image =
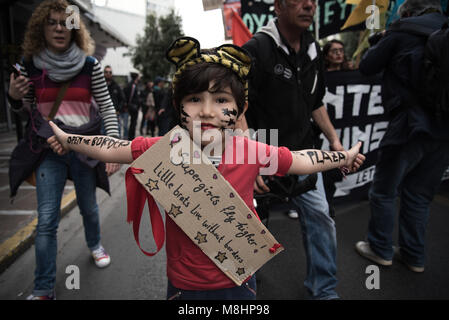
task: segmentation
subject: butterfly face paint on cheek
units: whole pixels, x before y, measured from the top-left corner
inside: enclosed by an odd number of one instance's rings
[[[186,113],[184,109],[184,105],[182,103],[180,106],[181,117],[180,121],[181,123],[181,127],[185,129],[186,129],[187,124],[188,122],[188,118],[190,118],[190,115]]]
[[[237,116],[237,110],[234,109],[230,110],[226,108],[223,108],[222,111],[225,116],[230,116],[228,117]]]
[[[224,126],[220,129],[223,130],[226,128],[228,128],[231,126],[235,125],[236,123],[235,121],[238,113],[237,110],[233,109],[223,108],[222,111],[223,115],[227,117],[229,117],[229,119],[225,120],[221,120],[222,123],[224,123]]]

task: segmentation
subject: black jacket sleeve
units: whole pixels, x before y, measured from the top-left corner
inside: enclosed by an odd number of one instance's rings
[[[397,33],[387,31],[385,35],[376,45],[372,47],[365,53],[359,66],[360,72],[365,75],[373,75],[378,73],[382,71],[387,65],[391,59],[392,55],[395,50],[396,39]]]
[[[325,73],[324,60],[324,56],[320,47],[318,43],[316,42],[317,49],[320,61],[319,60],[319,64],[317,72],[317,81],[316,85],[317,95],[316,99],[315,104],[312,109],[312,111],[317,109],[324,105],[323,100],[326,90],[324,75]]]
[[[258,74],[260,72],[258,64],[259,57],[258,56],[259,48],[259,44],[257,39],[253,37],[241,47],[247,50],[251,57],[252,61],[250,72],[248,76],[249,81],[250,83],[249,87],[250,93],[251,95],[251,91],[254,91],[257,86],[256,81],[261,78]]]
[[[258,52],[260,52],[259,41],[254,37],[247,42],[242,46],[250,54],[252,61],[250,72],[248,76],[248,83],[249,87],[248,94],[248,109],[245,115],[249,128],[257,129],[259,128],[258,121],[259,117],[259,113],[257,108],[258,102],[258,93],[260,85],[260,81],[264,78],[262,74],[261,68],[259,66],[259,62],[260,60]]]
[[[116,83],[117,87],[118,96],[117,94],[118,106],[117,105],[119,111],[123,110],[123,108],[126,102],[126,99],[122,88],[117,84]]]

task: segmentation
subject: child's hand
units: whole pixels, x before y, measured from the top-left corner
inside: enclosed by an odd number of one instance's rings
[[[108,176],[112,175],[113,174],[119,170],[121,166],[121,164],[117,163],[106,163],[106,167],[105,169]]]
[[[360,148],[362,144],[363,143],[359,142],[357,144],[347,151],[348,157],[345,167],[349,169],[350,172],[356,172],[360,167],[362,165],[366,158],[363,154],[359,153]]]
[[[67,153],[70,149],[67,142],[67,134],[51,121],[49,121],[49,123],[55,135],[47,139],[47,142],[50,146],[53,151],[59,155],[63,155]]]
[[[254,183],[254,191],[258,194],[263,194],[269,192],[270,192],[270,190],[269,188],[265,183],[262,176],[258,175]]]

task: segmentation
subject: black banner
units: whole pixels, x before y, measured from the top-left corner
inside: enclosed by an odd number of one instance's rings
[[[241,0],[241,14],[243,22],[245,23],[251,33],[254,34],[267,24],[269,20],[275,17],[274,6],[274,0]]]
[[[319,0],[316,14],[319,14],[320,18],[319,31],[319,37],[323,38],[327,36],[341,32],[340,28],[342,27],[352,11],[355,7],[355,5],[347,4],[345,0]],[[275,17],[274,6],[274,0],[241,0],[241,12],[243,20],[252,34],[256,33],[261,28],[268,23],[269,20]],[[343,31],[362,30],[366,28],[365,23],[360,24],[346,29]],[[394,7],[395,1],[390,1],[390,10]],[[312,32],[314,27],[312,24],[311,28]]]
[[[342,32],[340,27],[342,27],[352,11],[356,7],[355,5],[347,4],[345,0],[336,0],[330,1],[324,0],[320,0],[317,9],[317,13],[320,17],[319,30],[319,39],[324,38],[330,35]],[[354,26],[348,28],[343,31],[347,31],[364,30],[366,27],[365,23],[361,23],[361,24]],[[314,33],[314,25],[312,25],[312,30]]]
[[[328,111],[330,118],[345,149],[348,149],[359,141],[363,143],[361,151],[366,157],[366,161],[357,173],[347,175],[344,179],[340,173],[331,172],[324,174],[327,196],[336,198],[351,195],[352,198],[366,197],[369,184],[373,177],[379,144],[386,130],[388,123],[381,100],[381,75],[369,77],[361,75],[357,69],[353,71],[335,71],[326,73],[326,92],[323,101]],[[329,151],[329,144],[326,138],[321,133],[318,148]]]
[[[388,123],[387,116],[382,105],[381,94],[381,74],[370,77],[363,76],[357,69],[352,71],[341,71],[327,72],[325,76],[326,82],[326,92],[323,101],[328,111],[329,116],[345,149],[348,149],[359,141],[363,143],[361,151],[366,157],[366,161],[358,171],[343,178],[338,169],[323,173],[324,182],[328,199],[337,199],[341,197],[345,199],[366,199],[369,187],[374,174],[379,144],[385,133]],[[329,151],[329,141],[320,133],[317,148]],[[449,179],[449,167],[442,179]]]

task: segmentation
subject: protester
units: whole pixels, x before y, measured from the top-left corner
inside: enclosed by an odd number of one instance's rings
[[[338,40],[334,39],[326,43],[323,48],[323,53],[325,64],[325,70],[328,71],[353,70],[351,62],[346,59],[344,48],[344,43]]]
[[[166,82],[164,78],[157,76],[154,81],[153,94],[155,106],[156,114],[157,124],[159,131],[159,137],[167,132],[168,132],[165,117],[161,114],[163,114],[165,110],[163,107],[163,102],[166,96],[167,90],[166,92],[165,85]]]
[[[173,128],[176,124],[175,109],[174,111],[172,100],[173,100],[172,89],[172,84],[168,81],[168,86],[165,90],[165,92],[158,115],[159,136],[162,136]]]
[[[342,157],[342,161],[312,161],[306,153],[298,152],[290,152],[287,148],[270,146],[235,135],[231,144],[224,145],[225,129],[234,129],[237,120],[243,116],[248,106],[246,76],[251,65],[251,60],[245,51],[239,47],[231,45],[224,45],[214,49],[201,50],[198,41],[189,37],[183,37],[174,42],[167,52],[167,58],[177,66],[173,81],[173,100],[180,125],[187,130],[192,139],[195,126],[200,126],[202,133],[201,148],[215,146],[211,150],[222,154],[204,154],[209,157],[221,156],[221,159],[226,159],[223,153],[236,151],[236,145],[242,142],[251,147],[266,148],[269,162],[277,158],[276,174],[282,175],[286,173],[307,174],[345,165],[355,171],[363,162],[364,156],[357,156],[360,144],[348,151],[339,152],[337,158],[333,158],[338,152],[325,152],[332,160]],[[168,283],[167,298],[176,299],[255,299],[256,283],[254,275],[239,287],[219,269],[187,236],[175,223],[172,219],[166,217],[167,239],[167,267]],[[77,140],[51,123],[56,136],[48,140],[54,150],[62,154],[70,150],[81,152],[90,157],[108,161],[117,161],[123,163],[130,163],[154,145],[161,138],[149,138],[139,137],[130,143],[126,141],[114,141],[115,148],[103,148],[82,143],[83,139],[93,137],[77,136]],[[253,183],[260,169],[267,165],[256,159],[256,164],[227,162],[216,163],[217,169],[236,190],[249,208],[253,208]],[[127,180],[127,188],[131,190],[133,174]],[[216,139],[204,138],[212,132],[217,137],[222,137]],[[138,205],[129,201],[127,205]],[[68,143],[75,140],[81,143]],[[248,163],[248,154],[244,158]]]
[[[145,88],[142,93],[142,117],[140,129],[140,133],[142,136],[146,134],[147,136],[151,131],[151,135],[154,136],[155,126],[155,112],[153,92],[153,87],[154,83],[152,81],[148,81]]]
[[[360,71],[368,76],[383,71],[382,98],[383,105],[390,117],[390,121],[379,147],[376,169],[369,193],[371,213],[368,229],[367,241],[361,241],[356,244],[356,249],[359,254],[373,262],[386,266],[392,265],[394,254],[413,272],[424,272],[426,261],[425,247],[426,229],[429,213],[429,207],[441,181],[443,173],[449,164],[449,134],[448,117],[443,118],[430,112],[431,106],[423,104],[419,98],[423,86],[420,83],[424,48],[427,37],[417,34],[416,30],[427,30],[429,34],[441,28],[448,20],[441,12],[440,1],[432,0],[423,1],[413,0],[406,0],[400,7],[398,11],[400,19],[391,25],[378,42],[367,51],[360,64]],[[398,247],[393,247],[393,234],[396,218],[396,199],[400,197]],[[414,31],[407,31],[407,25],[413,26]],[[447,56],[442,59],[447,61]]]
[[[156,125],[157,121],[155,105],[154,98],[152,90],[148,94],[146,98],[146,104],[148,107],[148,109],[145,115],[145,117],[147,124],[147,136],[151,131],[151,136],[155,138],[156,130]]]
[[[312,118],[323,132],[329,141],[332,150],[344,150],[327,113],[322,101],[325,91],[323,76],[323,60],[320,47],[308,30],[313,21],[317,3],[309,0],[275,0],[274,6],[277,17],[272,20],[249,40],[243,47],[249,51],[255,62],[249,84],[249,107],[246,117],[249,129],[277,129],[279,145],[295,150],[313,147],[313,133],[310,120]],[[333,299],[338,298],[335,288],[337,283],[336,272],[336,233],[334,221],[329,217],[329,210],[323,186],[322,175],[318,173],[316,189],[292,198],[291,204],[299,211],[307,260],[307,274],[305,285],[314,299]],[[259,176],[255,189],[258,194],[270,190]],[[307,174],[297,177],[301,181],[307,178]]]
[[[88,55],[93,52],[93,42],[82,20],[77,16],[77,27],[70,30],[66,25],[68,1],[63,0],[45,0],[35,9],[28,23],[23,42],[24,59],[20,69],[21,75],[17,77],[11,74],[8,95],[13,112],[28,109],[31,115],[26,139],[14,150],[10,164],[10,174],[24,173],[29,175],[35,169],[38,219],[35,246],[36,263],[34,289],[29,299],[55,299],[55,291],[57,243],[56,235],[59,222],[61,200],[66,180],[70,176],[75,186],[77,202],[83,219],[86,241],[97,266],[101,268],[109,265],[110,259],[100,242],[100,226],[98,206],[96,202],[96,184],[109,192],[109,186],[103,164],[86,158],[75,152],[59,155],[49,150],[46,140],[52,132],[46,120],[51,119],[66,131],[79,134],[99,134],[101,118],[108,136],[118,137],[118,127],[116,113],[111,101],[100,64],[96,59]],[[13,195],[26,176],[17,177],[11,191]],[[99,111],[91,106],[91,95],[99,106]]]
[[[352,62],[347,60],[345,54],[344,43],[339,40],[333,39],[326,43],[323,47],[324,67],[326,72],[339,71],[347,71],[353,69]],[[341,180],[341,173],[338,169],[328,171],[323,174],[323,179],[324,187],[326,191],[326,196],[329,207],[329,215],[335,220],[335,209],[333,203],[333,193],[329,192],[329,188],[333,189],[335,181]],[[315,123],[311,123],[315,133],[317,141],[320,139],[321,131],[316,125]]]
[[[126,101],[126,110],[130,117],[130,121],[127,138],[130,141],[134,139],[136,132],[136,128],[139,109],[141,105],[141,91],[139,85],[139,81],[140,79],[139,74],[132,72],[131,75],[131,80],[124,90]]]
[[[111,66],[107,65],[104,69],[104,75],[108,88],[109,94],[116,111],[117,116],[119,116],[125,102],[125,97],[122,88],[115,82],[113,78],[113,74]],[[119,123],[119,132],[121,131],[120,122]]]
[[[125,99],[122,107],[119,113],[120,138],[124,139],[128,139],[129,131],[129,118],[128,105],[125,94],[123,92],[124,96],[124,100]]]

